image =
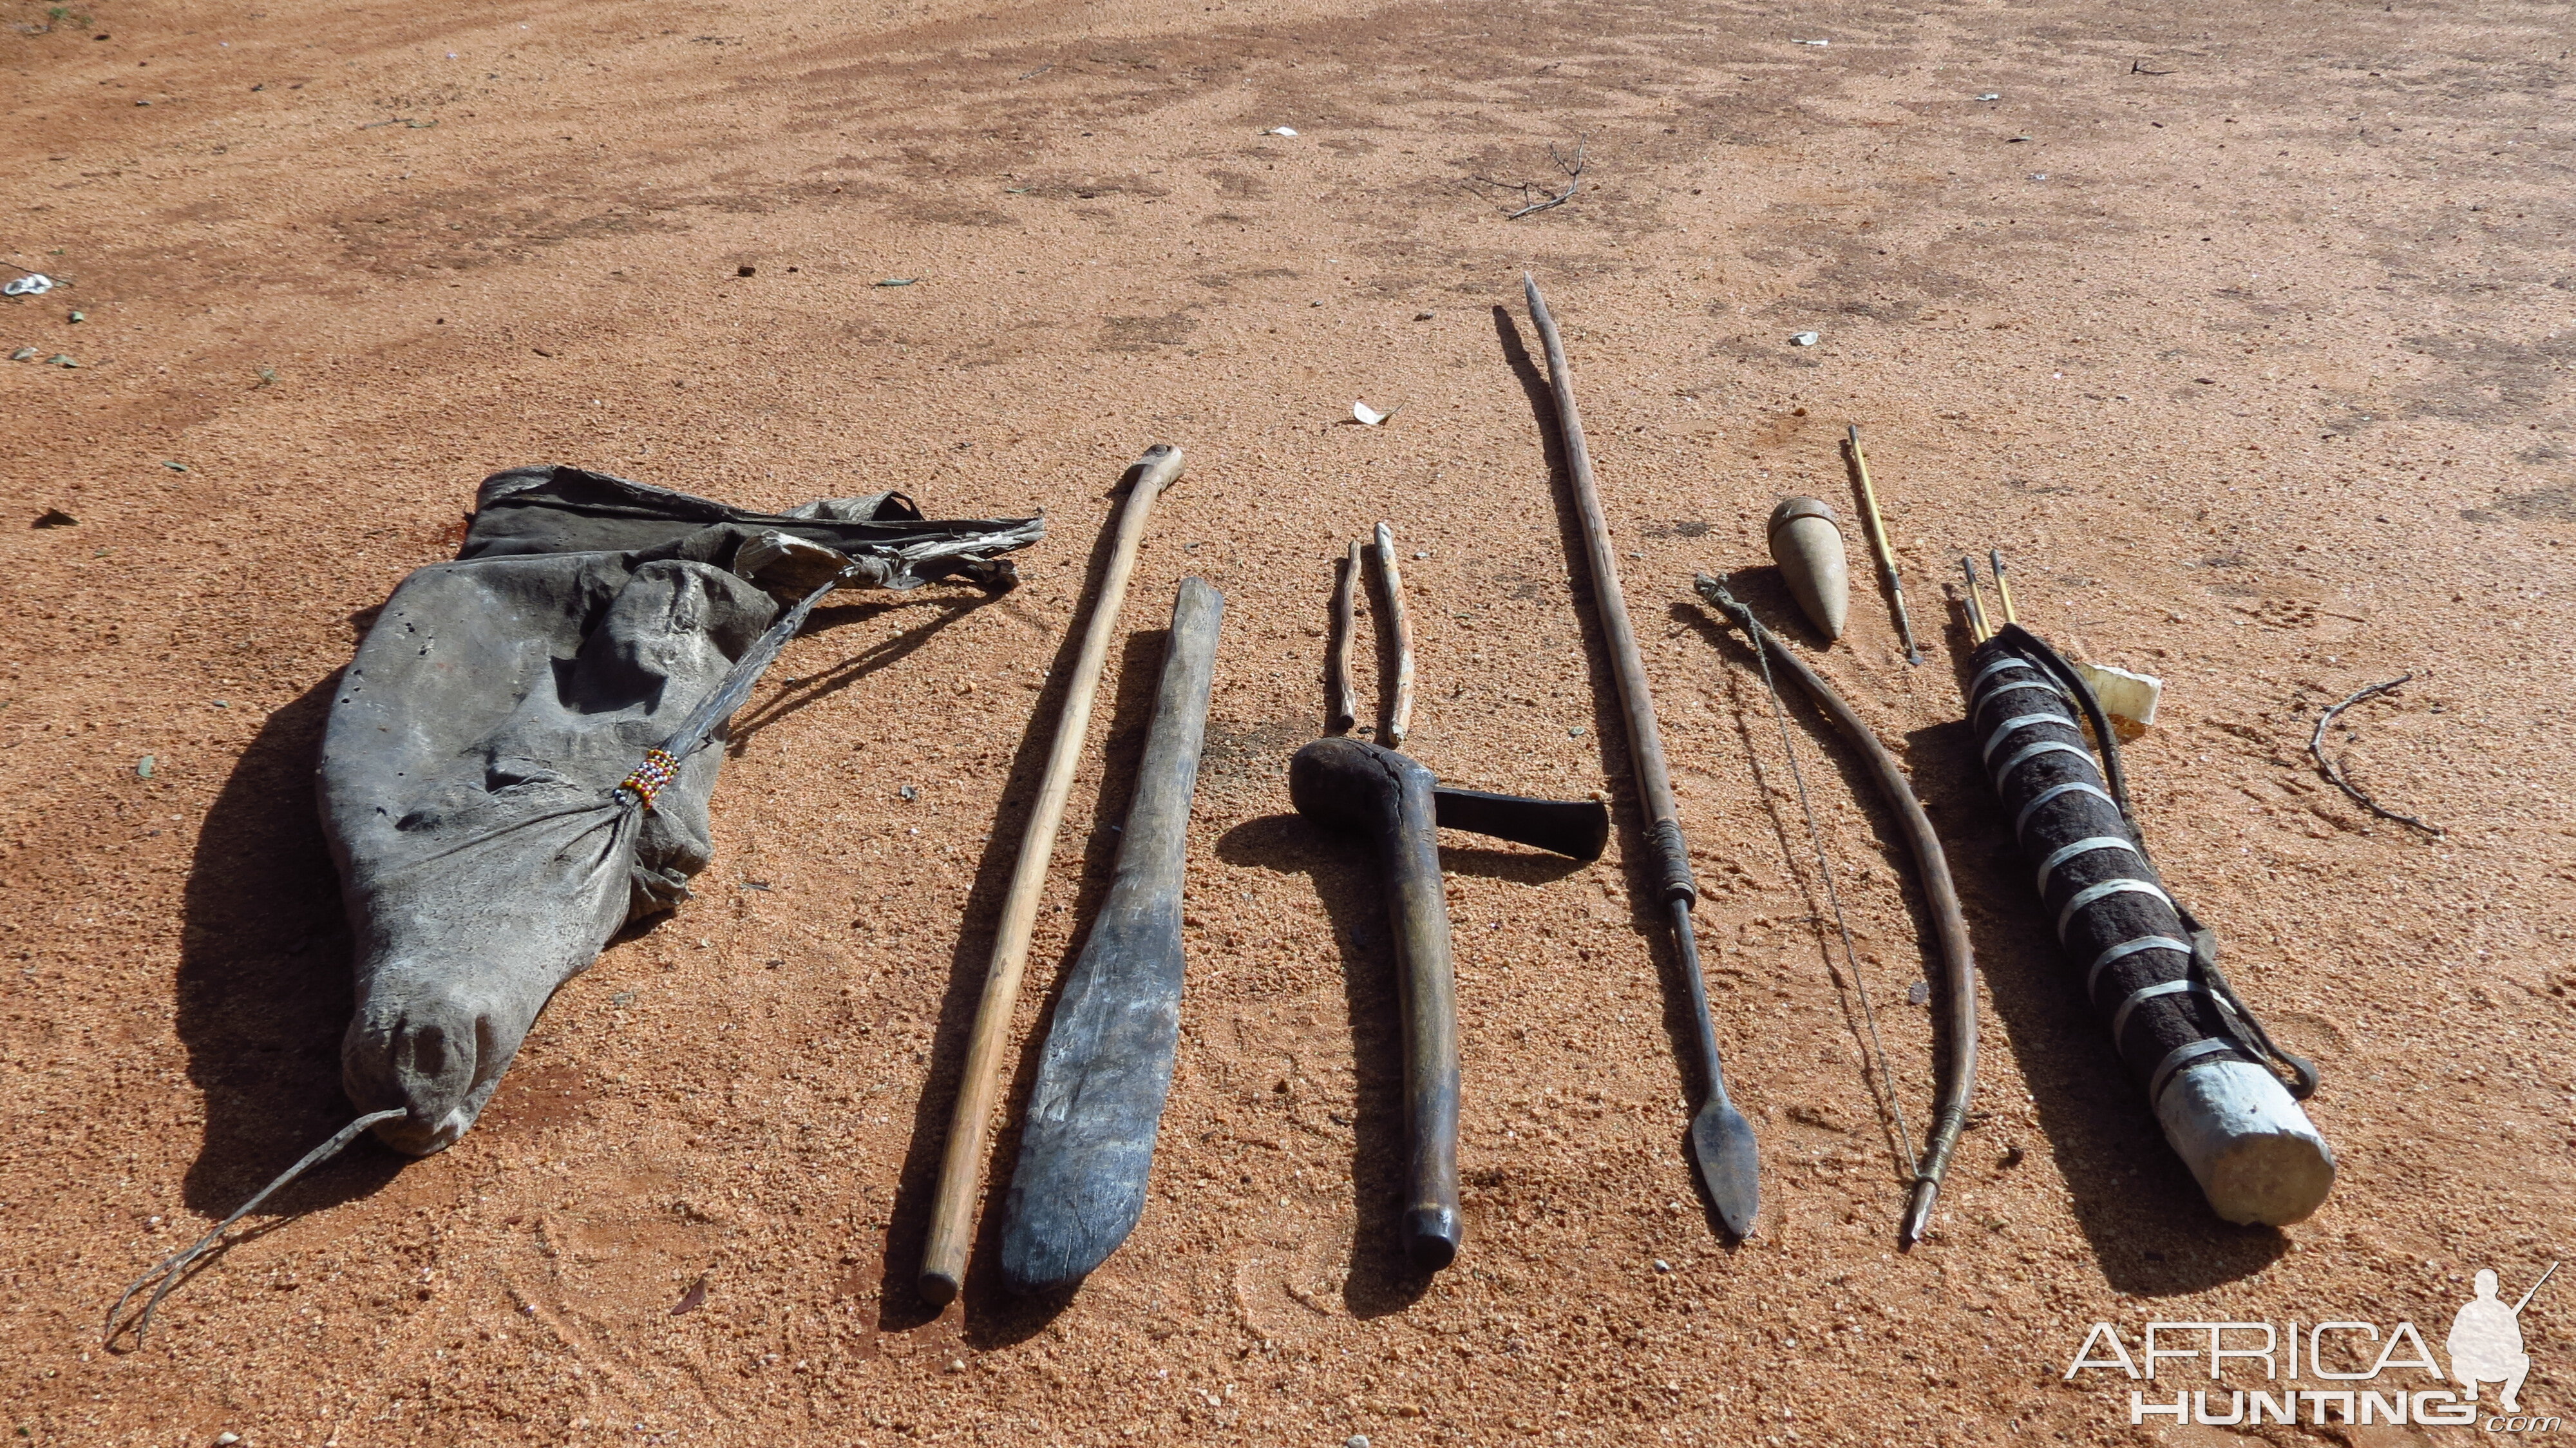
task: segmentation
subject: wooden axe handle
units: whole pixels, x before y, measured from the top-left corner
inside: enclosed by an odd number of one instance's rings
[[[1291,761],[1290,793],[1300,813],[1326,827],[1368,836],[1379,864],[1395,945],[1404,1052],[1407,1165],[1402,1233],[1409,1258],[1423,1271],[1439,1270],[1454,1260],[1460,1240],[1457,1150],[1460,1074],[1451,934],[1438,852],[1435,778],[1429,769],[1398,751],[1345,736],[1310,742]]]

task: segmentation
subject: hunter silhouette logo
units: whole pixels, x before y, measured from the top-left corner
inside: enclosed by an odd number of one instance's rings
[[[2534,1365],[2522,1332],[2521,1315],[2558,1268],[2553,1262],[2514,1303],[2501,1300],[2496,1270],[2475,1272],[2472,1298],[2456,1310],[2444,1343],[2449,1372],[2415,1324],[2340,1320],[2148,1322],[2133,1352],[2120,1330],[2107,1322],[2094,1323],[2063,1375],[2070,1382],[2087,1372],[2111,1371],[2139,1385],[2127,1389],[2127,1421],[2134,1426],[2162,1416],[2175,1423],[2219,1426],[2306,1425],[2479,1426],[2491,1432],[2548,1433],[2561,1427],[2559,1417],[2525,1414],[2520,1396]],[[2490,1407],[2479,1399],[2484,1385],[2498,1386]]]
[[[2554,1263],[2510,1309],[2498,1299],[2498,1273],[2481,1269],[2474,1277],[2474,1298],[2456,1313],[2445,1345],[2452,1361],[2452,1375],[2462,1384],[2467,1401],[2476,1402],[2480,1383],[2502,1383],[2499,1405],[2506,1413],[2519,1412],[2518,1394],[2531,1367],[2531,1357],[2524,1351],[2518,1316],[2559,1265]]]

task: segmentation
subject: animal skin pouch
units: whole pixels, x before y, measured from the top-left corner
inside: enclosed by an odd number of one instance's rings
[[[816,602],[837,588],[905,589],[951,577],[1000,593],[1017,583],[1006,554],[1042,537],[1040,518],[931,522],[901,493],[819,502],[771,516],[568,466],[498,472],[484,482],[458,558],[418,569],[395,588],[344,674],[332,702],[317,775],[323,828],[340,874],[355,941],[356,1010],[343,1041],[344,1085],[361,1118],[279,1180],[281,1185],[368,1129],[397,1150],[420,1156],[451,1146],[475,1121],[547,1000],[631,921],[675,908],[711,855],[708,815],[727,720]],[[222,1229],[157,1269],[164,1292]]]
[[[764,584],[804,595],[820,584],[809,556],[826,549],[868,576],[839,582],[895,589],[957,573],[1005,587],[1016,575],[991,559],[1041,535],[1037,519],[928,524],[901,494],[817,503],[774,518],[577,469],[513,470],[486,480],[458,560],[419,569],[395,589],[347,671],[331,709],[319,770],[320,806],[357,939],[357,1008],[343,1044],[345,1089],[361,1110],[405,1109],[375,1133],[397,1149],[421,1155],[450,1145],[473,1123],[544,1002],[630,921],[675,907],[710,857],[707,811],[723,751],[694,747],[722,734],[718,717],[682,750],[668,746],[783,613]]]

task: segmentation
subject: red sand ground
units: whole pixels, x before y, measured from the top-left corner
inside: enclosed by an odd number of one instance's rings
[[[2,261],[65,285],[0,307],[0,343],[81,365],[0,364],[0,604],[14,624],[0,706],[7,970],[0,972],[0,1208],[9,1433],[34,1444],[1024,1443],[2222,1442],[2220,1428],[2128,1427],[2125,1378],[2060,1375],[2092,1322],[2356,1319],[2441,1336],[2479,1266],[2517,1292],[2571,1244],[2571,559],[2570,10],[2559,4],[1721,6],[1251,3],[682,7],[589,0],[416,9],[7,3]],[[481,1128],[435,1160],[353,1153],[177,1295],[140,1351],[98,1346],[116,1290],[346,1118],[336,1084],[349,949],[308,786],[324,699],[371,610],[408,570],[448,554],[479,477],[525,461],[570,461],[759,506],[899,485],[950,517],[1046,507],[1056,527],[1011,600],[941,591],[832,609],[754,698],[715,803],[719,851],[697,901],[563,989]],[[930,1168],[1063,645],[1112,480],[1153,440],[1185,445],[1192,471],[1158,516],[1022,1012],[1030,1028],[1103,882],[1174,580],[1195,570],[1232,600],[1192,849],[1192,976],[1151,1210],[1124,1250],[1067,1306],[1014,1305],[979,1276],[944,1315],[911,1297]],[[1723,1248],[1686,1176],[1672,986],[1624,858],[1581,869],[1455,842],[1470,1240],[1455,1269],[1409,1282],[1392,1257],[1395,1049],[1385,936],[1362,869],[1286,812],[1283,762],[1318,726],[1322,606],[1339,544],[1383,516],[1400,530],[1421,634],[1420,756],[1463,784],[1618,800],[1623,844],[1636,822],[1521,348],[1524,264],[1565,321],[1697,851],[1721,1035],[1768,1154],[1760,1236]],[[2024,618],[2082,654],[2163,675],[2166,714],[2131,757],[2165,872],[2224,936],[2237,983],[2328,1080],[2311,1107],[2344,1172],[2320,1214],[2283,1233],[2217,1224],[2074,996],[1959,725],[1954,558],[1996,544],[2018,564]],[[1901,1190],[1814,918],[1813,873],[1759,688],[1687,597],[1691,568],[1754,569],[1776,495],[1848,496],[1833,444],[1863,423],[1932,659],[1908,670],[1875,589],[1822,665],[1904,756],[1950,842],[1987,979],[1981,1109],[1928,1244],[1893,1250]],[[1928,1115],[1920,919],[1845,751],[1800,728],[1912,1120]],[[2337,741],[2367,788],[2447,828],[2439,840],[2366,818],[2303,757],[2320,706],[2411,669]],[[2533,1410],[2576,1416],[2565,1274],[2525,1312]],[[1589,168],[1571,205],[1514,222],[1472,178],[1539,179],[1581,138]],[[2304,1425],[2272,1442],[2430,1443],[2467,1430]],[[1353,398],[1406,407],[1385,430],[1344,425]]]

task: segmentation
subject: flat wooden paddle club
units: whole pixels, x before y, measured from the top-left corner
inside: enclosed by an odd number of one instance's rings
[[[1526,300],[1544,348],[1574,500],[1585,532],[1586,555],[1599,620],[1611,654],[1640,801],[1649,818],[1646,842],[1654,885],[1667,908],[1692,1011],[1706,1094],[1691,1123],[1688,1140],[1697,1169],[1725,1230],[1739,1238],[1749,1234],[1759,1206],[1758,1145],[1750,1123],[1730,1101],[1693,930],[1692,910],[1697,895],[1658,731],[1652,698],[1622,591],[1573,392],[1571,374],[1559,334],[1534,281],[1525,275]]]
[[[1203,580],[1191,576],[1180,583],[1153,715],[1109,890],[1065,981],[1030,1092],[1016,1166],[1004,1199],[1000,1263],[1004,1286],[1021,1295],[1061,1291],[1077,1285],[1125,1240],[1145,1211],[1153,1150],[1173,1075],[1185,968],[1182,906],[1191,804],[1204,738],[1224,598]]]

